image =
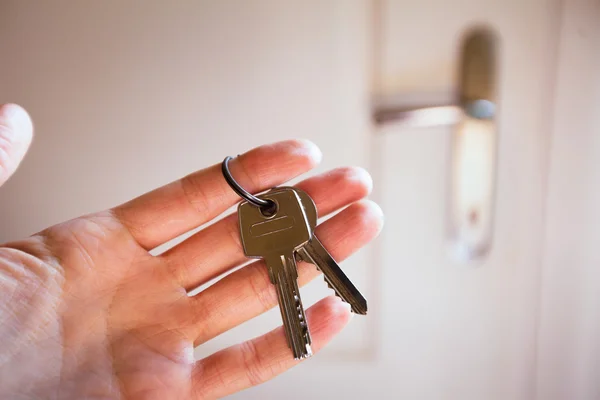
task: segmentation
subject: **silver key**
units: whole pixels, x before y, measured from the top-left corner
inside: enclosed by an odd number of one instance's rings
[[[297,281],[298,275],[295,257],[295,252],[307,243],[311,237],[311,230],[303,207],[299,197],[293,189],[278,189],[258,197],[273,201],[276,206],[272,212],[268,213],[247,202],[241,203],[238,210],[241,238],[246,256],[253,258],[263,258],[267,266],[270,280],[276,287],[280,310],[289,347],[291,348],[295,359],[302,359],[312,355],[310,334],[306,320]]]
[[[322,272],[327,283],[333,289],[337,296],[350,305],[353,312],[357,314],[367,315],[367,301],[342,270],[338,264],[322,244],[316,235],[312,234],[310,240],[296,252],[303,261],[313,264]],[[297,188],[293,188],[302,202],[312,232],[317,224],[317,210],[313,200],[307,193]]]

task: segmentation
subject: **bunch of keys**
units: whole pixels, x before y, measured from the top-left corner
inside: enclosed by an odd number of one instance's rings
[[[271,283],[275,286],[287,341],[295,359],[303,359],[312,355],[310,331],[305,316],[297,281],[298,275],[296,260],[300,260],[313,264],[322,272],[327,283],[342,300],[350,305],[352,312],[363,315],[367,314],[367,301],[343,272],[337,263],[314,234],[318,216],[315,204],[307,193],[299,189],[291,187],[277,187],[259,196],[254,196],[243,189],[232,177],[227,164],[232,157],[227,157],[222,164],[223,175],[233,190],[245,200],[238,206],[238,213],[241,239],[246,257],[264,259]]]

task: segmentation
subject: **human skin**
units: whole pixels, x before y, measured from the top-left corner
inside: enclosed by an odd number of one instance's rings
[[[192,349],[277,305],[277,298],[263,262],[256,261],[233,272],[193,297],[188,291],[244,263],[235,214],[211,224],[161,255],[150,255],[150,250],[192,229],[209,222],[240,200],[223,179],[219,165],[213,165],[116,207],[57,224],[31,236],[0,246],[0,399],[198,399],[219,398],[266,381],[300,363],[292,358],[282,327],[196,361]],[[373,239],[381,229],[383,217],[378,205],[363,199],[371,190],[371,177],[361,168],[340,168],[310,178],[297,184],[313,198],[321,216],[344,209],[318,227],[316,233],[335,258],[341,261]],[[250,192],[258,192],[283,183],[316,167],[322,156],[316,145],[304,140],[292,140],[261,146],[244,154],[230,162],[232,173]],[[28,114],[18,105],[6,105],[0,108],[0,186],[16,170],[31,141],[33,128]],[[316,353],[344,328],[350,317],[349,307],[335,297],[327,297],[306,310]],[[320,275],[313,265],[299,263],[299,282],[301,286]]]

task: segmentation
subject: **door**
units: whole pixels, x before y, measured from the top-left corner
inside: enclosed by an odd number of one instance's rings
[[[536,344],[548,147],[551,127],[547,118],[552,108],[552,97],[555,45],[558,36],[555,1],[419,1],[390,0],[379,3],[381,41],[377,53],[377,92],[380,98],[411,104],[411,96],[434,105],[456,97],[460,64],[460,44],[467,31],[475,26],[486,25],[498,36],[497,81],[497,157],[490,251],[473,261],[465,262],[448,250],[447,226],[449,206],[448,176],[456,150],[451,144],[457,125],[414,127],[392,122],[376,125],[373,134],[378,163],[376,184],[386,217],[386,229],[380,242],[380,362],[378,370],[371,379],[379,381],[382,399],[397,393],[397,398],[418,399],[531,399],[535,397]]]
[[[255,145],[287,137],[306,137],[315,141],[326,155],[317,172],[343,164],[367,166],[374,173],[375,197],[386,212],[386,227],[379,241],[342,264],[371,304],[368,318],[355,317],[344,333],[319,355],[269,383],[232,397],[243,399],[282,398],[532,399],[534,394],[536,334],[539,293],[549,121],[559,4],[554,0],[506,1],[382,0],[286,2],[270,1],[159,2],[112,1],[79,3],[57,0],[34,4],[15,1],[0,2],[0,52],[6,56],[0,66],[0,100],[23,103],[35,118],[38,137],[23,167],[0,192],[0,241],[25,235],[62,220],[113,205]],[[443,102],[454,99],[461,35],[474,24],[487,24],[499,35],[498,132],[492,250],[475,264],[459,262],[446,251],[447,185],[452,126],[412,127],[393,122],[373,123],[374,104],[403,105]],[[277,309],[198,348],[198,357],[266,331],[281,323]],[[319,278],[303,290],[305,306],[330,293]]]

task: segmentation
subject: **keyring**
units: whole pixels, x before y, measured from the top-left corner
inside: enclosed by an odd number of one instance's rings
[[[251,194],[241,187],[232,176],[228,164],[232,157],[228,156],[222,161],[222,172],[226,181],[233,190],[241,197],[246,200],[253,205],[262,209],[269,209],[273,207],[274,203],[269,200],[264,200],[257,197]]]

